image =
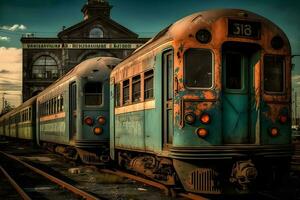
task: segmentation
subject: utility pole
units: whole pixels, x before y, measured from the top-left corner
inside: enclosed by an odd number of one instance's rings
[[[2,114],[4,112],[5,104],[5,94],[8,94],[4,92],[2,94]]]
[[[297,89],[295,92],[295,101],[294,99],[295,105],[295,112],[294,110],[295,116],[295,124],[293,125],[298,125],[297,122]]]

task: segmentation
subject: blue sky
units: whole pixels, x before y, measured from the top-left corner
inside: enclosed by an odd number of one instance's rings
[[[137,33],[142,37],[151,37],[165,27],[170,24],[183,17],[198,11],[216,8],[239,8],[248,10],[264,16],[279,25],[286,33],[291,42],[293,54],[300,54],[300,1],[292,0],[212,0],[126,0],[108,0],[113,7],[111,14],[111,18],[131,30]],[[0,92],[6,91],[7,85],[1,85],[1,83],[4,79],[3,75],[9,74],[7,68],[13,65],[14,79],[21,79],[21,58],[16,58],[15,54],[20,57],[21,55],[21,47],[20,38],[22,34],[33,33],[38,37],[56,37],[57,33],[61,30],[63,26],[69,27],[83,20],[81,9],[87,0],[0,0]],[[294,58],[295,68],[293,71],[295,87],[300,86],[300,57]],[[19,99],[20,86],[21,81],[17,87],[11,92],[16,92]],[[8,57],[11,55],[11,59],[3,59]]]

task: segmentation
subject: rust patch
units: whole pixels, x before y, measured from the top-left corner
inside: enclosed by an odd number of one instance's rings
[[[285,107],[284,105],[280,106],[282,105],[274,104],[268,104],[268,106],[269,110],[266,112],[264,112],[264,115],[274,123],[275,123],[278,118],[283,107]]]
[[[258,110],[260,103],[261,83],[261,73],[260,68],[261,70],[261,64],[260,60],[255,64],[254,69],[254,81],[253,85],[254,83],[255,93],[255,100],[256,110]]]
[[[207,99],[212,100],[210,99],[215,99],[216,98],[213,92],[211,91],[204,91],[203,94],[204,98]]]

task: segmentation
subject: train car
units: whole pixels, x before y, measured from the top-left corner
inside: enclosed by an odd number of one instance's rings
[[[5,136],[9,133],[8,130],[9,130],[8,127],[8,119],[9,113],[7,113],[3,115],[0,117],[0,128],[1,126],[0,131],[0,136],[6,137]]]
[[[36,135],[35,128],[35,115],[36,101],[36,97],[32,97],[32,98],[28,100],[16,108],[2,116],[0,119],[1,129],[0,135],[2,135],[8,137],[22,139],[29,140],[33,140],[34,143],[35,141],[35,133]]]
[[[16,108],[2,116],[0,119],[1,129],[3,131],[0,135],[6,136],[7,137],[15,138],[35,141],[35,122],[36,120],[35,116],[36,102],[36,97],[32,97],[32,98],[28,100]]]
[[[240,194],[262,189],[270,189],[280,184],[288,169],[292,151],[291,142],[291,48],[287,36],[278,26],[267,19],[249,11],[236,9],[220,9],[196,13],[186,17],[170,25],[118,65],[111,73],[111,108],[111,157],[117,161],[119,165],[170,186],[181,185],[186,191],[207,194]]]
[[[110,57],[97,57],[84,61],[75,67],[63,77],[50,86],[38,95],[37,100],[37,140],[39,144],[44,146],[71,159],[75,160],[79,159],[85,163],[90,164],[100,164],[109,161],[109,85],[109,78],[112,68],[121,61],[119,59]]]

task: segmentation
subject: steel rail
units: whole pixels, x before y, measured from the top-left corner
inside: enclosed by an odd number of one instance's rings
[[[202,196],[196,195],[198,194],[188,193],[180,193],[177,195],[183,197],[193,200],[209,200],[209,199]]]
[[[86,192],[79,189],[61,180],[34,167],[21,160],[15,156],[8,154],[4,152],[0,151],[3,154],[12,159],[17,161],[30,169],[35,172],[43,176],[51,181],[72,192],[75,194],[80,196],[87,200],[98,200],[100,199],[96,197],[92,195],[91,195]]]
[[[99,171],[106,173],[108,173],[124,177],[135,180],[136,181],[149,185],[162,190],[164,191],[166,195],[170,195],[174,198],[176,194],[174,190],[172,192],[172,188],[168,188],[166,185],[150,180],[137,176],[131,174],[118,170],[112,171],[114,170],[104,169],[100,169]],[[178,193],[177,195],[188,199],[195,200],[209,200],[209,199],[199,195],[190,193]]]
[[[169,193],[169,188],[166,186],[160,183],[153,181],[137,176],[124,172],[117,170],[115,171],[107,169],[100,169],[101,172],[109,173],[112,174],[124,177],[135,180],[136,181],[147,184],[148,185],[158,188],[162,190],[168,195]]]
[[[1,171],[8,180],[9,182],[12,186],[18,193],[22,198],[22,199],[27,200],[31,200],[31,199],[25,192],[12,178],[1,165],[0,168]]]

